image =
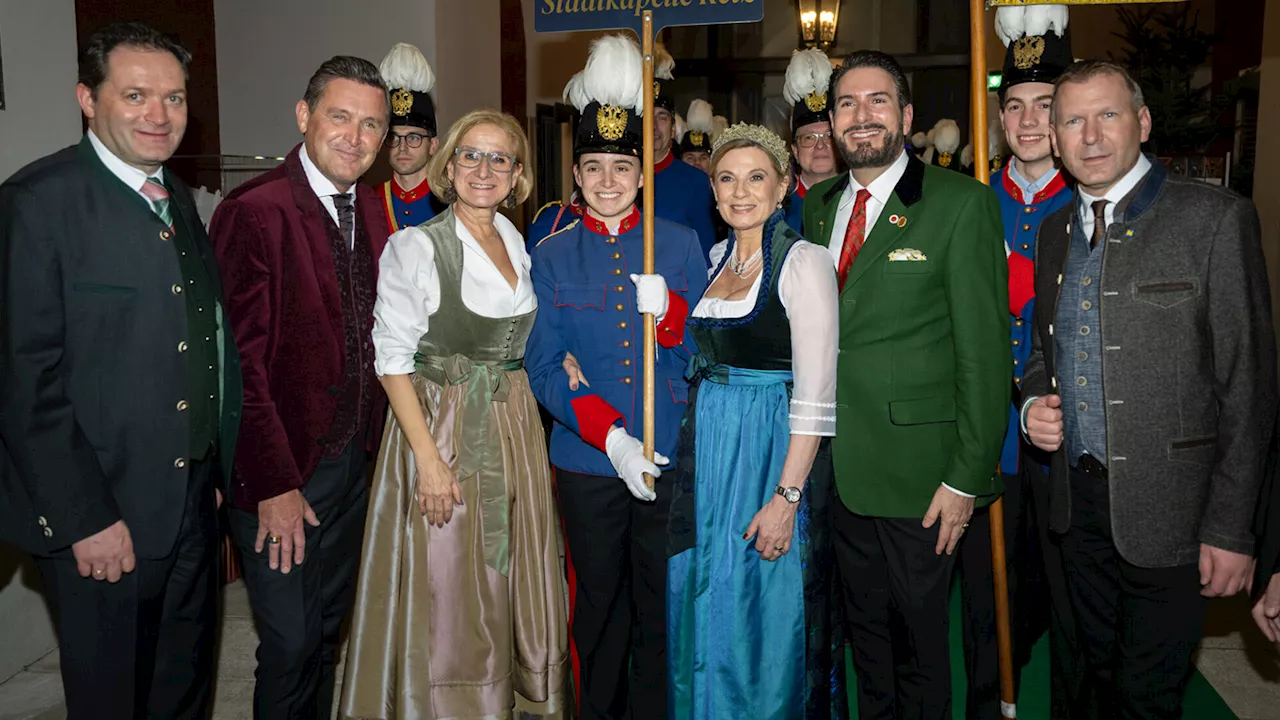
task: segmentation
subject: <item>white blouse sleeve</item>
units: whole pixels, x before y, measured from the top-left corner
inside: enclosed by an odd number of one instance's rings
[[[729,243],[727,239],[718,242],[714,245],[709,252],[710,267],[708,270],[708,281],[712,283],[715,279],[713,276],[720,264],[728,248]]]
[[[787,311],[791,333],[794,386],[790,409],[790,429],[792,434],[834,437],[836,432],[836,378],[839,336],[839,313],[838,290],[834,266],[829,252],[823,248],[802,240],[791,249],[781,271],[778,290],[780,299]]]
[[[379,261],[379,273],[372,334],[375,352],[375,371],[379,376],[411,374],[415,371],[414,358],[421,337],[427,332],[429,317],[438,310],[440,298],[439,280],[434,263],[434,247],[428,236],[416,227],[410,227],[391,235]]]

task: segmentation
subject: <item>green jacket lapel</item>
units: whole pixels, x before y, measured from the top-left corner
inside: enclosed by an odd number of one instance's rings
[[[925,165],[913,155],[908,154],[908,163],[889,200],[884,207],[858,255],[851,266],[844,288],[846,290],[854,285],[873,266],[887,258],[887,254],[901,237],[910,223],[905,221],[909,214],[909,208],[922,198]],[[896,217],[902,225],[891,222]]]
[[[805,238],[811,242],[829,248],[831,236],[835,231],[834,224],[839,205],[849,181],[849,173],[844,173],[837,181],[828,188],[823,189],[823,203],[819,208],[812,219],[815,227],[806,227],[804,232],[814,236]],[[820,187],[816,186],[809,191],[818,191]],[[839,230],[843,234],[843,228]]]

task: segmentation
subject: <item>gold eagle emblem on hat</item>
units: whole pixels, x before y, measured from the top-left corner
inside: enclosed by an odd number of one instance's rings
[[[398,116],[407,116],[411,110],[414,100],[412,93],[404,88],[395,91],[391,96],[391,100],[392,112]]]
[[[704,144],[705,135],[701,131],[691,130],[689,133],[689,139],[691,146],[698,147],[702,147]]]
[[[952,153],[946,152],[940,152],[938,155],[938,165],[945,168],[950,167],[953,157]]]
[[[661,91],[661,86],[659,82],[655,80],[653,83],[653,95],[655,102],[660,97]]]
[[[627,124],[627,111],[621,107],[609,105],[601,105],[597,112],[597,128],[602,138],[609,141],[616,141],[622,138]]]
[[[1031,36],[1018,39],[1012,46],[1015,68],[1022,70],[1027,70],[1039,63],[1045,51],[1045,39],[1040,36]]]
[[[824,91],[814,91],[805,96],[804,101],[807,108],[812,112],[818,112],[827,108],[827,93]]]

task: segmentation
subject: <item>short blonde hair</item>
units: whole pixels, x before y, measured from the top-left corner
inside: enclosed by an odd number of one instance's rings
[[[447,203],[451,203],[457,198],[453,183],[448,177],[447,168],[454,159],[456,150],[464,136],[474,128],[481,125],[491,125],[499,128],[505,132],[513,144],[516,163],[523,168],[514,185],[515,200],[517,204],[524,202],[530,195],[533,181],[528,166],[530,148],[527,136],[517,120],[509,114],[490,109],[479,109],[466,114],[451,126],[441,146],[430,162],[428,168],[428,181],[432,192]]]

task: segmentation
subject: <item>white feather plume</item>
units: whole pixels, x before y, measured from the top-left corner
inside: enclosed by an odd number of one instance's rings
[[[912,135],[910,140],[913,147],[918,150],[925,148],[928,142],[928,138],[926,133],[922,131],[918,131]]]
[[[689,128],[685,120],[681,115],[677,113],[674,118],[675,136],[677,142],[683,142],[685,136],[689,129]]]
[[[674,59],[662,43],[655,44],[654,55],[654,77],[661,80],[669,80],[673,79],[673,71],[675,63]]]
[[[644,98],[642,91],[643,64],[640,52],[634,41],[624,35],[619,34],[600,37],[593,41],[585,68],[571,79],[565,90],[564,97],[581,112],[587,104],[594,101],[602,104],[634,109],[642,106]]]
[[[1004,135],[1003,128],[999,122],[998,118],[994,118],[989,124],[988,131],[989,158],[1004,155]]]
[[[711,119],[711,133],[713,140],[719,137],[721,133],[722,133],[729,128],[730,124],[728,120],[725,116],[717,115]]]
[[[785,76],[783,90],[784,99],[790,104],[795,104],[814,92],[827,93],[833,66],[827,56],[821,50],[811,49],[793,52]]]
[[[974,159],[974,149],[972,143],[966,145],[962,151],[961,150],[960,161],[961,167],[972,166]]]
[[[713,116],[713,108],[707,101],[700,99],[695,99],[690,104],[686,118],[686,122],[688,129],[709,134],[712,130]]]
[[[395,89],[401,88],[416,92],[425,93],[430,92],[434,85],[435,75],[425,57],[417,47],[406,43],[396,43],[384,58],[379,66],[380,74],[388,87]]]
[[[949,119],[941,119],[934,127],[934,144],[939,151],[954,154],[960,147],[960,131],[956,121]]]
[[[997,33],[1006,47],[1024,35],[1026,7],[1022,6],[1002,6],[996,9],[995,28]]]
[[[1048,4],[1027,6],[1024,22],[1024,31],[1026,36],[1042,36],[1052,31],[1060,37],[1064,35],[1067,25],[1069,12],[1067,5]]]

